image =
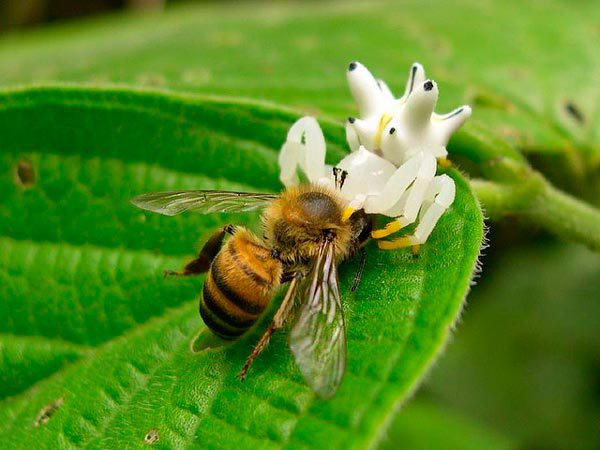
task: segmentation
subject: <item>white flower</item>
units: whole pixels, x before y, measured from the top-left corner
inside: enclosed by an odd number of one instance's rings
[[[287,138],[281,149],[279,156],[280,174],[280,179],[286,187],[297,185],[300,181],[298,171],[302,172],[309,182],[323,184],[335,188],[333,167],[325,164],[326,145],[324,137],[318,122],[312,117],[306,116],[294,123],[288,132]],[[364,208],[367,213],[380,214],[385,214],[385,210],[373,206],[374,200],[381,196],[390,178],[397,170],[395,165],[360,146],[356,152],[352,152],[341,160],[335,167],[346,170],[348,174],[340,191],[342,196],[346,199],[353,210]]]
[[[425,242],[442,215],[453,203],[455,196],[455,183],[447,174],[436,176],[437,158],[445,159],[447,155],[446,145],[452,133],[462,125],[471,113],[471,107],[464,105],[445,115],[433,113],[439,93],[435,82],[425,79],[423,67],[416,63],[412,66],[404,95],[396,100],[384,81],[377,81],[361,63],[353,62],[348,67],[348,80],[352,94],[360,109],[360,118],[350,118],[346,126],[346,137],[353,152],[341,160],[335,167],[348,172],[340,194],[349,202],[343,218],[347,219],[354,211],[362,208],[367,214],[379,214],[394,218],[385,228],[373,231],[372,236],[383,250],[410,246],[417,247]],[[309,182],[326,184],[336,189],[332,168],[325,165],[325,140],[318,124],[313,117],[303,117],[292,126],[280,153],[281,181],[287,186],[299,183],[298,170],[304,173]],[[416,222],[413,232],[390,240],[381,240]]]
[[[444,115],[435,114],[434,110],[438,97],[438,88],[434,81],[425,79],[425,73],[422,65],[415,63],[411,68],[403,97],[395,99],[387,85],[381,80],[376,80],[366,67],[357,62],[351,62],[348,68],[347,77],[351,92],[357,104],[360,114],[359,118],[349,118],[346,127],[347,140],[352,150],[357,150],[361,144],[371,151],[376,152],[398,167],[419,152],[426,152],[437,158],[445,158],[447,154],[446,146],[450,137],[471,115],[471,107],[464,105]]]

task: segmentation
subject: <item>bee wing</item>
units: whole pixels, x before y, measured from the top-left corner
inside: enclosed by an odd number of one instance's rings
[[[204,214],[223,212],[233,213],[250,211],[262,208],[271,201],[276,198],[277,194],[253,193],[211,190],[186,190],[182,191],[158,192],[148,193],[137,196],[131,200],[134,205],[142,209],[170,216],[176,215],[186,211],[192,211]]]
[[[307,382],[318,395],[324,398],[330,398],[335,394],[342,380],[346,363],[346,340],[345,325],[338,285],[337,271],[335,262],[333,245],[325,244],[321,249],[316,261],[301,293],[302,301],[297,320],[290,333],[290,347],[299,368]]]

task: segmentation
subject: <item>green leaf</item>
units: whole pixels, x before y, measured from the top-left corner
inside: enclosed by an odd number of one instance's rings
[[[0,400],[20,393],[40,380],[48,377],[85,353],[85,348],[58,340],[50,340],[35,336],[17,336],[3,333],[0,337],[0,353],[2,357],[0,361]]]
[[[448,411],[428,402],[420,401],[413,401],[404,409],[397,414],[390,426],[387,435],[378,446],[379,450],[391,450],[401,448],[405,450],[500,450],[517,449],[516,443],[503,436],[476,422],[470,420],[454,412]]]
[[[240,342],[192,353],[189,346],[204,328],[196,310],[200,279],[163,279],[162,270],[181,267],[213,230],[226,222],[243,223],[258,230],[258,215],[189,215],[166,217],[142,212],[128,205],[133,194],[176,188],[207,188],[278,191],[277,151],[296,115],[264,104],[187,95],[64,87],[6,90],[0,93],[0,190],[4,193],[0,211],[0,332],[7,340],[18,335],[22,339],[21,366],[40,367],[27,386],[20,386],[0,403],[0,440],[6,448],[141,448],[149,430],[158,430],[157,448],[251,448],[366,447],[374,445],[385,432],[386,424],[438,355],[463,304],[482,238],[482,214],[465,180],[455,171],[449,172],[457,184],[457,197],[416,259],[407,251],[384,252],[369,244],[367,270],[359,289],[351,295],[348,288],[357,266],[356,260],[340,267],[348,334],[348,369],[339,393],[330,401],[319,401],[304,382],[287,349],[285,331],[278,334],[242,384],[235,376],[268,318]],[[345,149],[343,128],[323,123],[333,162]],[[35,342],[25,336],[62,342],[49,357],[35,357]],[[47,405],[54,405],[47,423],[34,427],[33,423]]]

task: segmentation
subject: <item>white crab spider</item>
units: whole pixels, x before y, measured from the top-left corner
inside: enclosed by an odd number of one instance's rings
[[[376,80],[362,64],[353,61],[348,68],[347,77],[351,92],[359,108],[360,118],[349,118],[346,127],[346,138],[352,150],[357,150],[363,146],[395,165],[398,169],[388,182],[388,189],[381,195],[377,209],[384,209],[395,201],[394,206],[386,210],[385,215],[397,218],[383,229],[372,232],[374,239],[384,238],[418,220],[418,224],[413,234],[395,240],[378,242],[379,247],[389,249],[421,244],[425,242],[442,214],[452,204],[455,194],[454,181],[446,175],[435,176],[437,159],[445,164],[447,155],[446,146],[450,137],[471,115],[471,107],[464,105],[445,115],[438,115],[434,111],[438,96],[438,88],[434,81],[426,80],[423,67],[416,63],[411,67],[403,96],[396,100],[383,80]]]
[[[446,174],[432,180],[436,170],[435,158],[423,152],[420,157],[413,158],[398,169],[392,163],[360,146],[358,150],[343,158],[336,167],[347,171],[348,175],[340,192],[350,203],[344,215],[347,220],[354,210],[363,209],[370,214],[380,214],[395,218],[399,217],[406,223],[412,223],[419,215],[419,223],[411,236],[403,237],[404,246],[412,246],[424,243],[441,215],[454,199],[454,183]],[[325,165],[325,140],[317,121],[311,117],[303,117],[290,128],[288,135],[279,155],[280,179],[286,187],[299,183],[297,172],[298,167],[303,172],[310,182],[325,184],[334,187],[334,179],[331,167]],[[398,240],[390,242],[386,241],[378,242],[380,248],[386,249],[399,248]],[[416,171],[418,175],[416,181],[405,175]]]

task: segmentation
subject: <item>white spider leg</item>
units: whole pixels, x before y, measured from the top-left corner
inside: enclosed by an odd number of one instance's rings
[[[437,85],[434,81],[426,80],[426,81],[414,87],[414,89],[406,100],[406,104],[402,114],[404,122],[411,128],[415,130],[419,130],[424,128],[430,124],[432,114],[436,105],[439,93]]]
[[[453,179],[444,174],[440,176],[436,176],[429,185],[427,192],[427,198],[424,204],[423,209],[419,215],[420,217],[419,223],[413,234],[389,241],[378,241],[379,248],[386,250],[391,250],[411,246],[418,248],[418,246],[426,242],[432,231],[444,212],[448,209],[453,202],[455,197],[455,184]]]
[[[421,165],[414,182],[411,187],[401,215],[396,219],[400,226],[402,228],[414,222],[417,218],[420,209],[425,199],[428,188],[435,175],[436,167],[436,159],[432,155],[424,154]]]
[[[416,86],[422,84],[425,80],[425,72],[423,66],[415,61],[411,67],[405,89],[404,94],[399,100],[401,102],[405,101],[409,96]]]
[[[299,182],[296,170],[299,166],[311,182],[317,182],[324,176],[325,166],[325,153],[326,149],[324,136],[316,120],[313,117],[307,116],[300,119],[294,123],[288,132],[286,141],[283,145],[279,155],[280,175],[280,179],[285,186],[295,185]]]
[[[379,110],[383,100],[383,95],[375,79],[368,69],[359,62],[351,62],[348,67],[347,78],[351,93],[357,104],[361,117],[369,117],[375,115]]]
[[[447,142],[453,133],[464,124],[466,120],[470,117],[472,112],[471,107],[467,105],[463,105],[447,114],[443,115],[434,114],[433,117],[437,124],[436,126],[437,130],[436,131],[443,137],[443,141]]]
[[[390,178],[390,182],[382,192],[382,195],[368,199],[364,209],[367,213],[371,212],[369,207],[378,202],[377,206],[392,205],[384,210],[372,211],[391,217],[396,217],[393,221],[388,223],[385,228],[372,231],[372,238],[380,239],[396,232],[415,221],[424,199],[429,184],[435,175],[436,165],[435,157],[424,152],[420,152],[400,167],[394,175]],[[401,173],[405,175],[392,180],[394,176]],[[394,192],[388,191],[394,187],[401,188]]]
[[[429,187],[428,197],[432,203],[425,209],[414,233],[413,232],[414,240],[419,244],[423,244],[427,239],[442,216],[454,201],[456,193],[456,186],[453,179],[445,174],[434,178]]]
[[[384,214],[397,205],[401,197],[417,177],[421,166],[426,155],[422,152],[420,152],[401,165],[389,178],[378,196],[369,197],[365,205],[365,212],[371,214]]]
[[[445,211],[450,207],[454,200],[455,196],[455,185],[454,180],[447,175],[443,174],[434,178],[430,184],[427,194],[427,199],[431,202],[430,205],[423,209],[419,223],[413,234],[410,238],[413,243],[412,245],[417,245],[425,243],[439,220]]]

